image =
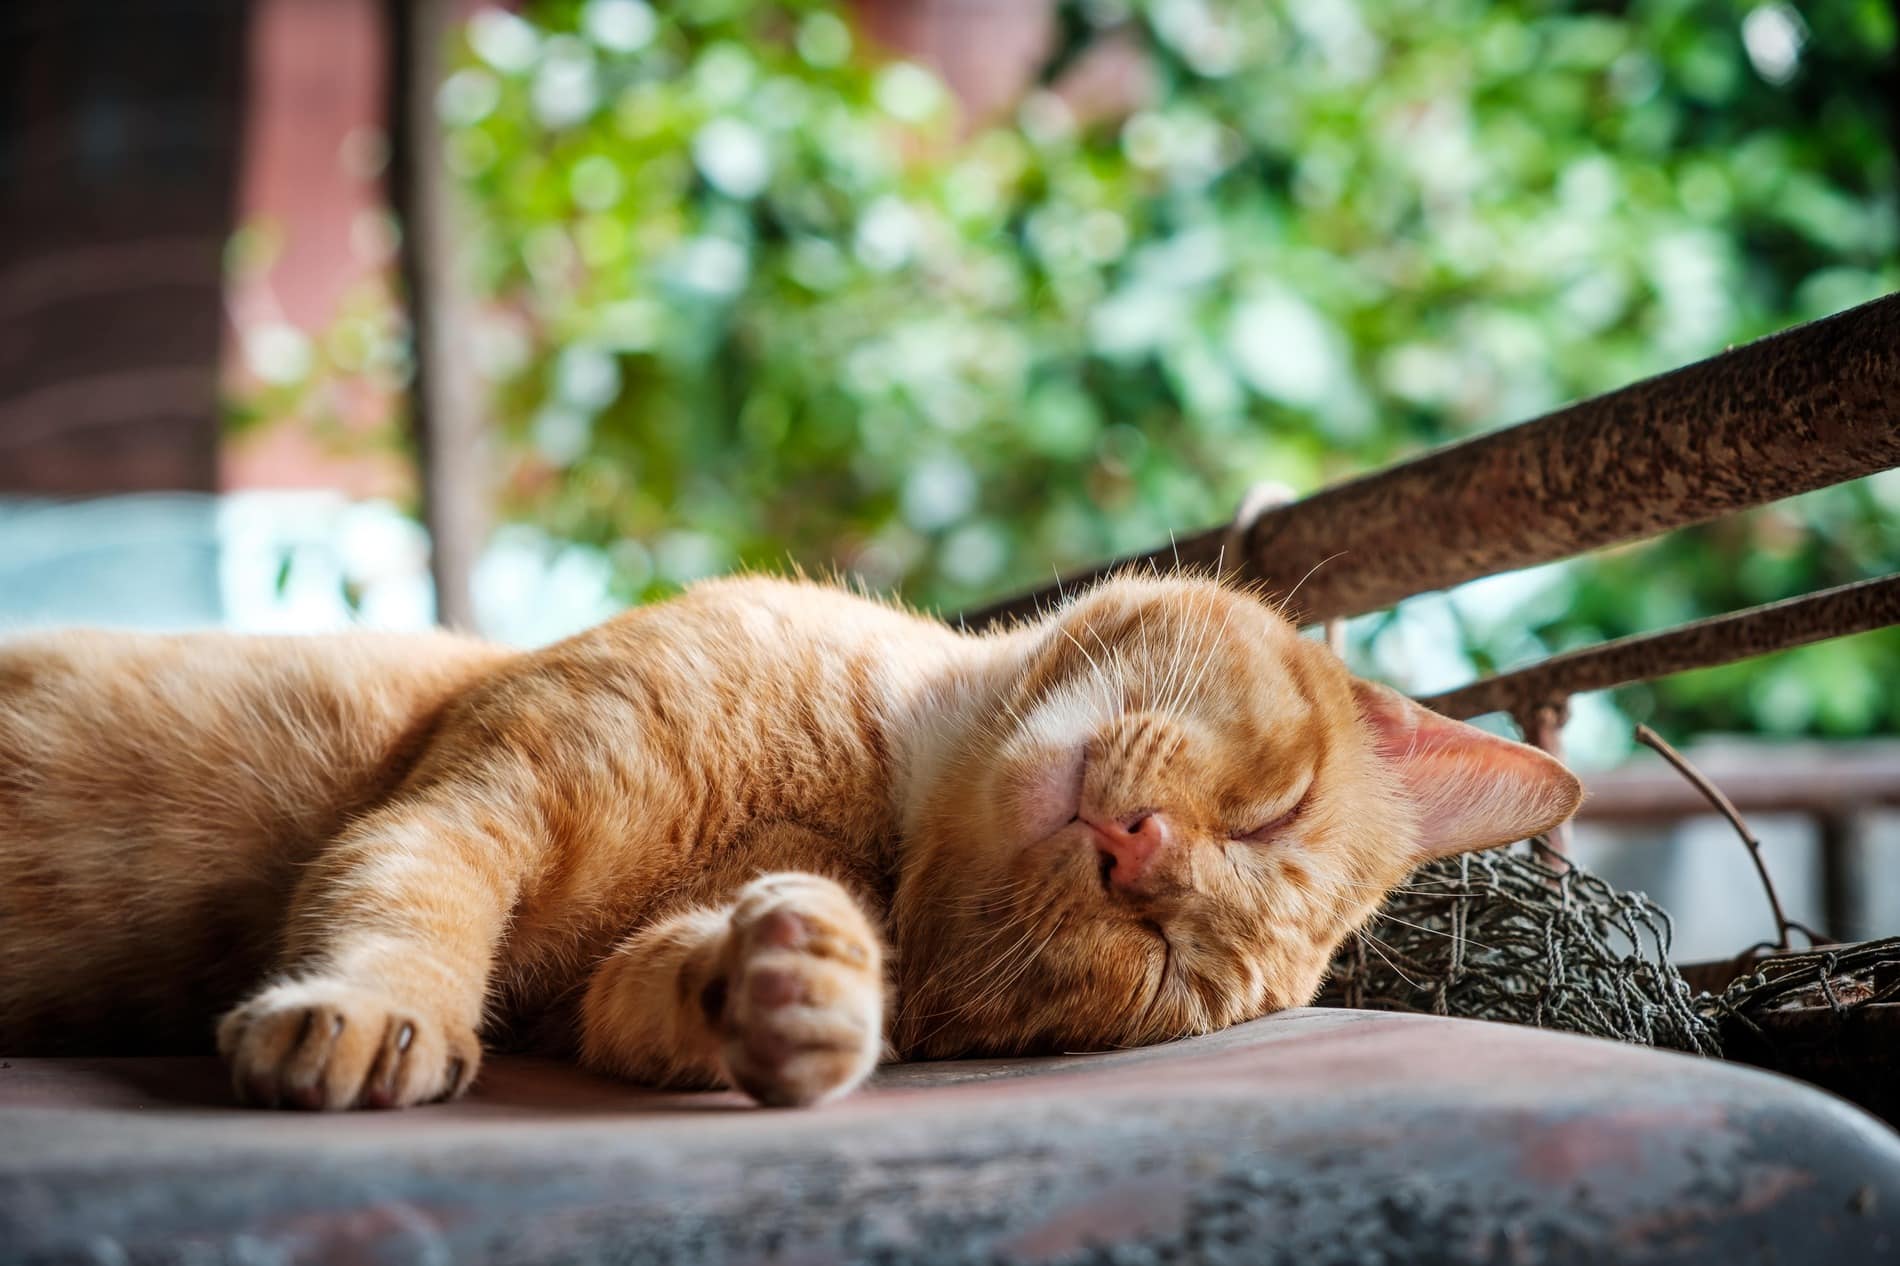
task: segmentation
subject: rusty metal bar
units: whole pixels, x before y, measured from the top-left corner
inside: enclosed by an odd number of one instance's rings
[[[1062,580],[1065,593],[1129,564],[1213,568],[1237,538],[1241,569],[1281,593],[1295,589],[1301,618],[1312,621],[1382,609],[1408,596],[1673,530],[1900,465],[1900,300],[1898,293],[1510,428],[1450,446],[1260,514],[1238,534],[1228,525]],[[1054,585],[965,615],[972,627],[1032,613],[1058,597]]]
[[[1502,711],[1522,716],[1539,706],[1574,694],[1721,664],[1810,643],[1900,623],[1900,573],[1711,618],[1658,633],[1628,637],[1552,657],[1537,664],[1419,700],[1449,717],[1464,718]]]

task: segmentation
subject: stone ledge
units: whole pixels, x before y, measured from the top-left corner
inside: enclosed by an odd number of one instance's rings
[[[657,1094],[542,1061],[496,1058],[466,1101],[400,1112],[313,1116],[230,1107],[221,1069],[211,1060],[14,1060],[0,1070],[0,1262],[876,1262],[1226,1261],[1251,1263],[1577,1261],[1845,1263],[1900,1258],[1900,1135],[1849,1105],[1801,1084],[1744,1068],[1565,1035],[1457,1020],[1307,1008],[1171,1046],[1108,1054],[894,1066],[856,1097],[812,1111],[757,1110],[734,1094]]]

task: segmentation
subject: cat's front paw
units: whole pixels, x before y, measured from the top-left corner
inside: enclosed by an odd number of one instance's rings
[[[848,1092],[870,1075],[882,1052],[883,991],[882,956],[877,935],[855,901],[833,881],[805,874],[778,874],[759,879],[744,889],[733,911],[721,971],[702,994],[701,1005],[721,1038],[721,1059],[729,1081],[761,1103],[774,1106],[808,1105]]]
[[[317,978],[272,985],[225,1015],[218,1028],[218,1046],[231,1068],[235,1090],[242,1100],[258,1106],[328,1109],[406,1106],[459,1095],[472,1081],[480,1062],[480,1045],[472,1029],[400,1004],[380,992],[343,981]]]

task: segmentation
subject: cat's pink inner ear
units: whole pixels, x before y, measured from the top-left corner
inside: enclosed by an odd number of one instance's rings
[[[1377,755],[1391,766],[1419,814],[1419,829],[1415,847],[1422,860],[1507,844],[1552,829],[1573,815],[1583,795],[1577,777],[1547,753],[1441,716],[1386,686],[1354,679],[1354,694],[1362,717],[1371,730]]]

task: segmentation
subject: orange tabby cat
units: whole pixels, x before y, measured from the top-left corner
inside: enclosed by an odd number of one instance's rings
[[[1547,755],[1441,718],[1362,680],[1253,597],[1205,580],[1122,577],[1036,623],[978,637],[823,585],[750,579],[714,583],[527,654],[445,635],[291,638],[62,632],[0,645],[0,1053],[191,1050],[215,1032],[240,1094],[254,1103],[334,1108],[412,1104],[461,1093],[478,1072],[482,1041],[575,1048],[586,1065],[663,1086],[735,1085],[766,1104],[813,1103],[860,1083],[889,1043],[903,1056],[1097,1049],[1204,1032],[1310,999],[1334,948],[1418,862],[1547,830],[1575,810],[1578,782]]]

